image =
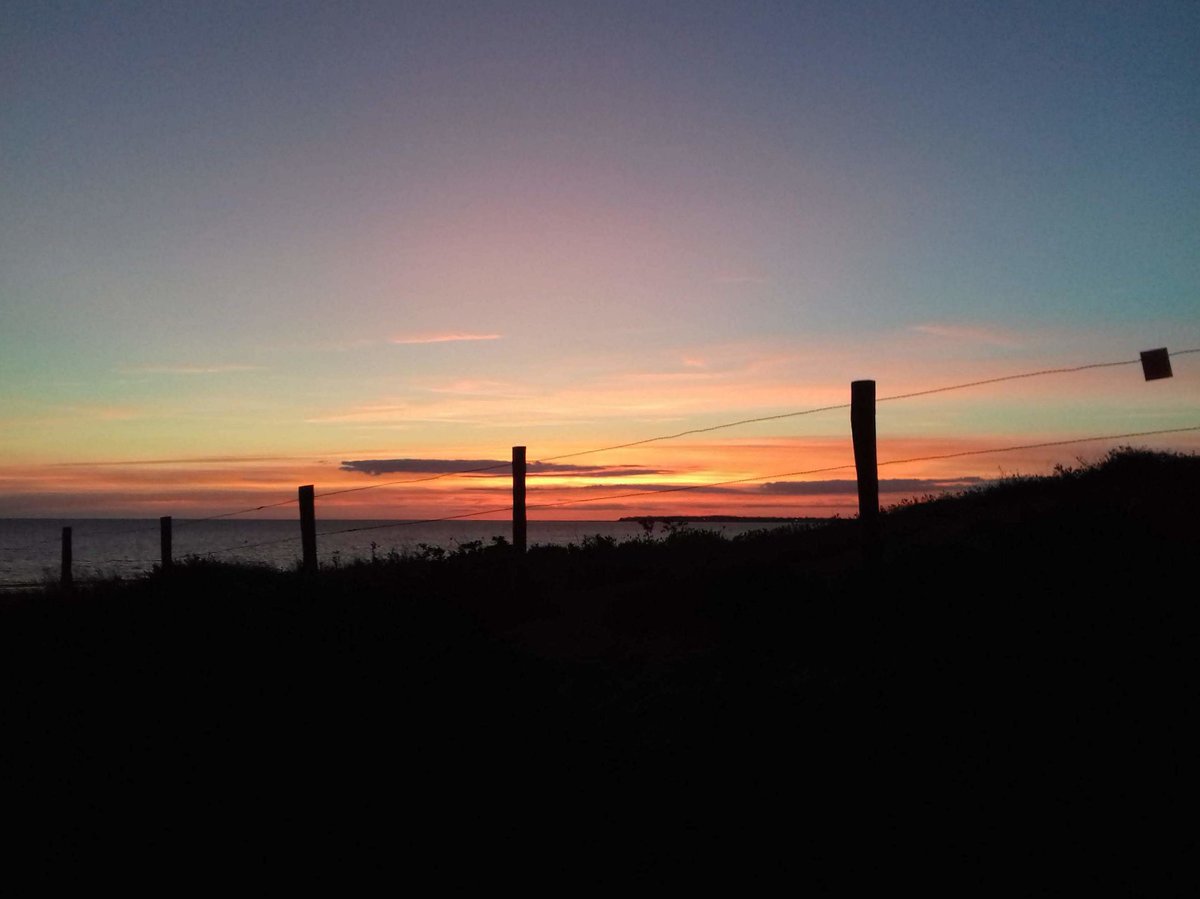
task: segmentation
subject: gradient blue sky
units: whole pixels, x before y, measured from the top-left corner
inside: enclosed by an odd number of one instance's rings
[[[851,378],[876,377],[882,394],[1022,370],[1135,357],[1140,349],[1200,347],[1200,3],[1190,2],[897,2],[459,3],[4,3],[0,25],[0,514],[136,511],[168,497],[180,514],[272,495],[294,483],[359,484],[366,476],[337,467],[344,459],[500,459],[513,443],[530,444],[530,458],[845,399]],[[1179,358],[1174,381],[1143,384],[1135,370],[926,401],[881,420],[881,435],[953,449],[1200,424],[1200,355]],[[804,468],[845,454],[845,416],[786,422],[691,445],[669,444],[595,459],[709,480]],[[957,466],[963,476],[995,474],[1003,459]],[[116,484],[90,462],[129,462]],[[1155,443],[1196,448],[1189,436]],[[431,508],[467,500],[443,494]]]

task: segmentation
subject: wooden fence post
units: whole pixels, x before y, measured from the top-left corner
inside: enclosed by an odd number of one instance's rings
[[[61,570],[60,581],[62,588],[68,590],[73,587],[72,555],[72,529],[69,525],[62,528],[61,549]]]
[[[526,553],[527,539],[526,486],[526,446],[513,446],[512,451],[513,531],[513,544],[517,553]]]
[[[317,558],[315,522],[315,494],[313,485],[299,486],[299,504],[303,558],[303,570],[310,573],[315,573],[318,567]]]
[[[865,545],[870,555],[878,549],[879,495],[875,408],[876,384],[875,380],[859,380],[851,383],[851,421],[859,503],[859,514]]]
[[[171,569],[173,564],[172,545],[172,516],[162,516],[160,519],[160,560],[161,570],[165,572]]]

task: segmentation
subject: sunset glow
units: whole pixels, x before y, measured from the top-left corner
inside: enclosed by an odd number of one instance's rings
[[[1198,6],[1181,2],[1102,7],[1072,1],[1029,8],[903,3],[768,5],[523,3],[453,9],[413,4],[247,4],[224,8],[11,3],[1,15],[6,75],[0,258],[0,517],[294,516],[297,486],[315,483],[321,518],[428,518],[505,508],[512,500],[507,469],[380,486],[442,473],[456,460],[507,462],[512,445],[570,468],[530,470],[531,518],[606,519],[635,514],[854,515],[848,410],[835,409],[705,432],[718,424],[847,404],[851,380],[876,379],[880,398],[1037,370],[1137,359],[1140,350],[1200,348]],[[880,462],[1200,425],[1200,354],[1173,356],[1174,378],[1146,383],[1137,364],[1011,381],[878,404]],[[1197,451],[1200,431],[881,466],[884,503],[1099,457],[1120,443]],[[573,455],[687,431],[685,436]]]

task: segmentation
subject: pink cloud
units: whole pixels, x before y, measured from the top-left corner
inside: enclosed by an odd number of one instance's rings
[[[502,339],[502,335],[495,334],[460,332],[405,335],[395,336],[390,339],[390,343],[403,345],[416,344],[424,344],[465,341],[481,341]]]
[[[963,342],[980,343],[1001,347],[1015,347],[1021,345],[1017,335],[1010,331],[1001,328],[937,323],[928,323],[914,326],[912,330],[925,334]]]
[[[433,393],[444,394],[455,394],[467,396],[485,396],[515,398],[529,397],[528,393],[521,390],[515,385],[508,382],[482,379],[460,379],[452,382],[428,386],[424,388]]]
[[[730,275],[722,275],[715,278],[715,282],[721,284],[764,284],[769,283],[769,279],[764,277],[752,275],[742,275],[732,274]]]
[[[185,375],[202,374],[218,374],[223,373],[262,370],[262,366],[235,364],[227,364],[223,365],[208,365],[146,366],[128,367],[120,370],[125,374],[181,374]]]

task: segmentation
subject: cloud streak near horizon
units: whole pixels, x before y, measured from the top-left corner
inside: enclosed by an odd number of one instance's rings
[[[852,479],[832,479],[819,481],[780,481],[764,483],[758,488],[759,492],[775,495],[802,496],[835,495],[852,495],[857,493],[857,482]],[[879,480],[879,492],[884,493],[915,493],[963,489],[987,483],[987,479],[975,476],[938,479],[904,478]]]
[[[737,484],[689,485],[669,483],[641,483],[633,482],[617,484],[589,485],[570,489],[586,491],[602,489],[612,490],[644,491],[649,495],[659,492],[740,495],[748,498],[756,496],[798,496],[813,497],[857,495],[857,481],[844,479],[829,479],[808,481],[779,481],[760,484]],[[989,479],[972,476],[940,479],[879,479],[880,494],[918,494],[961,490],[989,483]]]
[[[343,461],[339,470],[375,476],[398,473],[431,474],[473,473],[493,477],[507,477],[510,461],[490,459],[460,460],[430,459],[383,459],[372,460]],[[596,477],[619,477],[664,474],[664,470],[647,468],[640,466],[594,466],[538,462],[528,462],[526,468],[527,474],[550,475],[570,475]],[[478,471],[478,469],[497,469],[494,471]]]

